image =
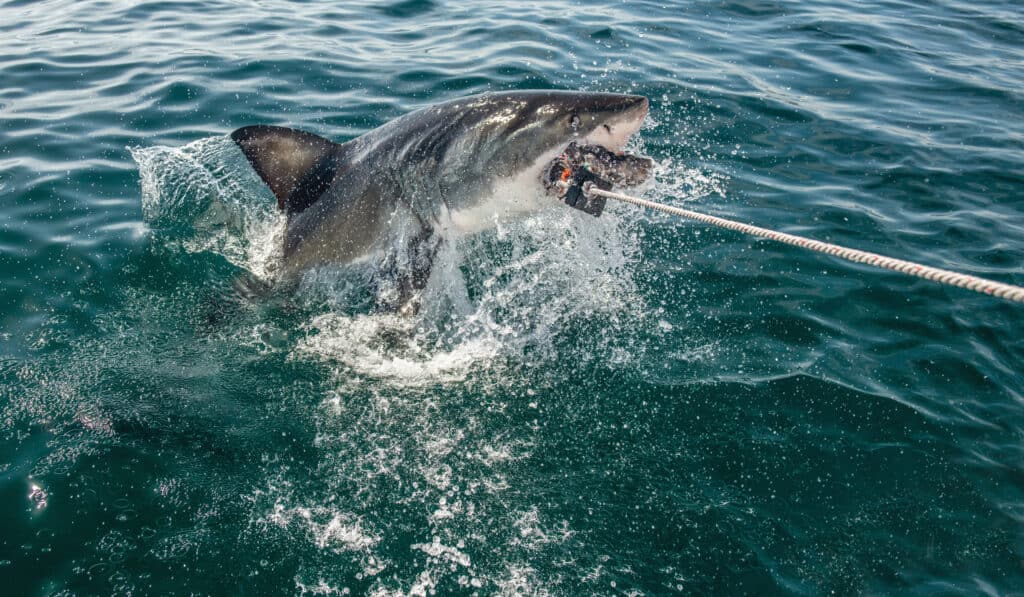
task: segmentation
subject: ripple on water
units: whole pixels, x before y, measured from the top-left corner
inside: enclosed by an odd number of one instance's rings
[[[233,300],[226,286],[241,273],[273,279],[283,223],[261,184],[224,134],[239,126],[266,121],[346,140],[425,104],[483,91],[535,87],[634,92],[650,96],[653,112],[637,147],[660,163],[646,196],[811,236],[1021,284],[1023,253],[1020,9],[1012,2],[907,4],[734,2],[711,4],[507,2],[268,2],[253,6],[230,2],[7,2],[0,6],[0,198],[0,500],[7,515],[0,543],[0,569],[13,572],[12,593],[242,592],[523,594],[1012,591],[1020,584],[1021,342],[1017,307],[616,205],[599,221],[553,209],[450,244],[418,318],[400,319],[373,312],[374,290],[364,269],[328,268],[307,274],[295,291],[250,302]]]

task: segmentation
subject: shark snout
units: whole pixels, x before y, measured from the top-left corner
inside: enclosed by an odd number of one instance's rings
[[[621,151],[630,137],[637,133],[648,113],[650,103],[646,97],[636,95],[618,94],[596,94],[593,126],[585,136],[584,142],[604,147],[614,151]]]
[[[595,112],[610,113],[641,113],[645,116],[649,107],[649,103],[646,97],[637,95],[606,93],[592,94],[592,104]]]
[[[646,115],[649,108],[649,99],[643,96],[633,95],[626,95],[627,100],[624,101],[625,106],[625,110],[634,110],[642,112]]]
[[[649,110],[649,101],[647,97],[642,96],[628,95],[629,100],[626,102],[626,106],[623,110],[629,118],[638,122],[642,122],[647,115]]]
[[[649,102],[648,98],[641,96],[632,96],[637,98],[634,105],[643,115],[645,118],[649,110]]]

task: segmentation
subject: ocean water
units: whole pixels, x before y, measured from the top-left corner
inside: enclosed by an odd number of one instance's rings
[[[224,135],[240,125],[264,123],[298,127],[342,142],[424,105],[484,91],[547,88],[637,93],[651,98],[651,115],[632,147],[658,163],[643,196],[804,235],[1013,283],[1024,284],[1024,13],[1015,1],[454,2],[0,1],[0,579],[5,594],[850,594],[1021,594],[1024,583],[1024,308],[617,204],[599,219],[555,205],[444,247],[421,313],[409,319],[375,312],[365,274],[348,267],[313,271],[291,292],[255,300],[233,300],[230,282],[241,275],[273,276],[283,226],[269,195]]]

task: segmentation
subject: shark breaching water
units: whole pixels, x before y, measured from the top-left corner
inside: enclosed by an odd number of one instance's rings
[[[628,139],[637,133],[648,112],[648,99],[634,95],[556,91],[518,91],[477,95],[424,108],[401,117],[341,145],[311,133],[274,126],[259,125],[240,128],[230,135],[269,188],[287,217],[281,272],[284,279],[292,279],[303,270],[325,264],[342,264],[382,254],[381,270],[399,280],[399,291],[384,306],[406,311],[417,308],[419,295],[429,279],[433,257],[448,232],[479,232],[504,215],[538,209],[559,170],[551,166],[571,158],[587,160],[606,180],[631,185],[646,179],[651,161],[621,153]]]

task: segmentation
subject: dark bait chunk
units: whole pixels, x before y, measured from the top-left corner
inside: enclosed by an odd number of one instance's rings
[[[643,182],[649,175],[652,165],[651,159],[625,154],[617,154],[599,146],[571,144],[544,171],[543,180],[546,189],[568,205],[595,216],[600,216],[606,203],[604,198],[587,196],[583,189],[587,183],[604,190],[611,190],[613,185],[634,186]]]

